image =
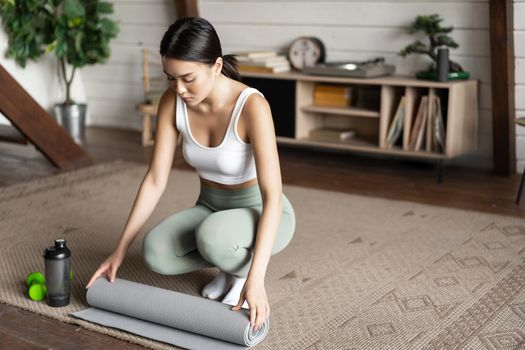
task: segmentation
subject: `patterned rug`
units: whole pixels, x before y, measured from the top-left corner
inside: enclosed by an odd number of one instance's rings
[[[517,218],[284,185],[283,191],[294,206],[297,219],[295,236],[287,248],[271,258],[266,277],[266,289],[271,307],[272,324],[267,339],[256,348],[268,349],[525,349],[525,221]],[[145,165],[121,161],[115,161],[0,189],[0,301],[4,303],[103,333],[154,349],[175,349],[168,345],[73,318],[67,314],[87,307],[84,286],[102,261],[112,252],[120,236],[138,189],[147,169]],[[144,233],[170,214],[193,205],[199,190],[198,176],[193,172],[174,170],[161,201],[130,248],[117,277],[195,295],[218,272],[214,267],[187,274],[172,276],[159,275],[147,269],[141,257],[141,244]],[[57,238],[65,238],[72,251],[72,266],[75,273],[71,304],[62,308],[50,308],[44,301],[36,302],[27,298],[24,280],[28,272],[45,270],[41,252]]]

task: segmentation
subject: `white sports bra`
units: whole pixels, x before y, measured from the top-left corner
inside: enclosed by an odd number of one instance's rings
[[[241,111],[249,95],[253,93],[258,93],[263,96],[259,91],[253,88],[246,88],[241,93],[234,107],[225,135],[221,144],[215,147],[209,147],[199,144],[193,136],[189,126],[189,121],[187,108],[185,103],[177,94],[176,111],[176,126],[178,130],[182,135],[182,150],[183,156],[189,165],[195,168],[200,177],[222,184],[239,184],[250,180],[256,178],[256,173],[255,162],[252,149],[252,145],[243,141],[239,136],[236,130]]]

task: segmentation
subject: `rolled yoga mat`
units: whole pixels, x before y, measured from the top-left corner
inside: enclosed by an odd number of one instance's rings
[[[87,301],[91,308],[70,314],[84,320],[126,331],[152,339],[189,349],[226,349],[246,349],[254,346],[262,341],[267,335],[269,328],[269,318],[256,332],[250,327],[249,310],[245,309],[238,311],[230,310],[231,306],[220,302],[117,278],[113,282],[109,282],[106,277],[99,277],[87,291]]]

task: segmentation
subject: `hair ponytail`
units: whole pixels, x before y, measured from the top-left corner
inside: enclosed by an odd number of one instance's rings
[[[219,38],[212,24],[205,19],[200,17],[186,17],[179,19],[172,24],[164,34],[160,44],[160,52],[161,56],[182,60],[199,62],[213,65],[218,57],[222,57],[223,63],[222,74],[232,79],[240,81],[240,76],[237,67],[237,61],[234,55],[222,55],[222,50]]]
[[[238,62],[235,56],[236,55],[227,54],[229,55],[226,55],[222,56],[223,61],[222,74],[232,79],[239,81],[241,81],[240,75],[238,71]]]

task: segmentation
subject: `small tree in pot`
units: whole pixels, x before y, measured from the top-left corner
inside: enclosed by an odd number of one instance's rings
[[[443,21],[437,13],[430,15],[419,15],[410,25],[408,29],[408,34],[413,34],[421,31],[428,36],[428,46],[419,40],[417,40],[403,48],[399,53],[400,56],[405,57],[411,54],[421,54],[427,56],[433,60],[427,71],[417,72],[416,77],[424,79],[435,79],[436,75],[437,53],[437,47],[444,46],[454,49],[460,47],[453,38],[448,35],[453,31],[453,27],[442,27],[440,23]],[[460,64],[451,60],[449,62],[450,72],[449,79],[464,79],[469,77],[469,73],[464,71]]]
[[[64,102],[55,106],[55,111],[57,118],[79,144],[83,141],[86,104],[76,104],[71,97],[71,85],[77,68],[81,68],[89,64],[105,63],[110,54],[109,41],[118,34],[118,24],[104,16],[113,13],[113,5],[107,2],[95,0],[0,0],[0,15],[9,40],[6,56],[14,59],[21,67],[25,67],[28,59],[35,60],[45,53],[54,52],[59,61],[60,69],[60,79],[64,82],[66,94]],[[71,73],[67,75],[66,65],[72,66]]]

